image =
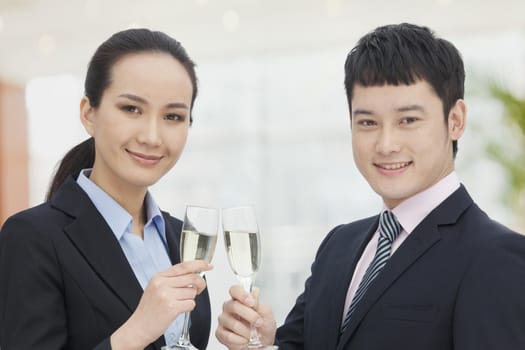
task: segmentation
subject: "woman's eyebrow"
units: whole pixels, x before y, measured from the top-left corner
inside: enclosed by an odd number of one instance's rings
[[[142,104],[148,104],[147,100],[143,98],[133,94],[127,93],[122,94],[118,95],[118,97],[123,97]],[[169,103],[164,107],[169,108],[176,108],[189,109],[188,105],[184,103],[180,102],[171,102],[173,103]]]
[[[131,94],[127,93],[122,94],[118,95],[118,97],[121,97],[129,99],[139,103],[146,104],[148,104],[148,102],[144,99],[136,95]]]

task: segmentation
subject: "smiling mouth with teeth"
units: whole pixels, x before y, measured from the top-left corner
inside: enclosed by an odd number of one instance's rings
[[[406,167],[412,163],[413,162],[402,162],[400,163],[382,164],[374,164],[377,166],[383,169],[388,170],[395,170],[400,169]]]

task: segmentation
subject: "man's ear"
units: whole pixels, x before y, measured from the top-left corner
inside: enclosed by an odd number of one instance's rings
[[[81,99],[80,104],[80,119],[85,129],[90,136],[94,136],[94,123],[93,118],[94,120],[94,114],[95,110],[91,105],[89,99],[85,96]]]
[[[466,125],[466,113],[467,115],[466,105],[463,99],[458,99],[455,103],[450,110],[448,117],[448,127],[449,135],[452,140],[458,140],[462,135],[465,129]]]

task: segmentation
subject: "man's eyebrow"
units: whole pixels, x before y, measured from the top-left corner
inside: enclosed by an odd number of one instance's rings
[[[404,112],[417,111],[424,112],[425,110],[423,106],[415,104],[411,105],[409,105],[400,107],[395,110],[398,112]]]
[[[189,109],[189,108],[185,103],[179,102],[175,102],[173,103],[169,103],[165,106],[168,108],[178,108]]]
[[[369,110],[363,109],[354,109],[352,113],[353,116],[360,115],[370,115],[374,114]]]

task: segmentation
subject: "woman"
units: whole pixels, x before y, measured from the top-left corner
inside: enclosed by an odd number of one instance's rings
[[[5,350],[36,349],[158,349],[166,343],[173,344],[181,332],[184,311],[192,311],[191,340],[200,349],[206,349],[210,327],[210,307],[205,281],[195,272],[211,270],[211,265],[201,261],[180,263],[179,250],[180,221],[160,210],[147,190],[175,165],[184,147],[192,119],[191,112],[197,93],[197,81],[193,63],[180,43],[163,33],[140,29],[131,29],[114,34],[97,49],[89,65],[85,82],[85,96],[80,103],[80,119],[91,138],[71,150],[63,159],[53,181],[45,203],[17,214],[7,220],[0,233],[0,349]]]

